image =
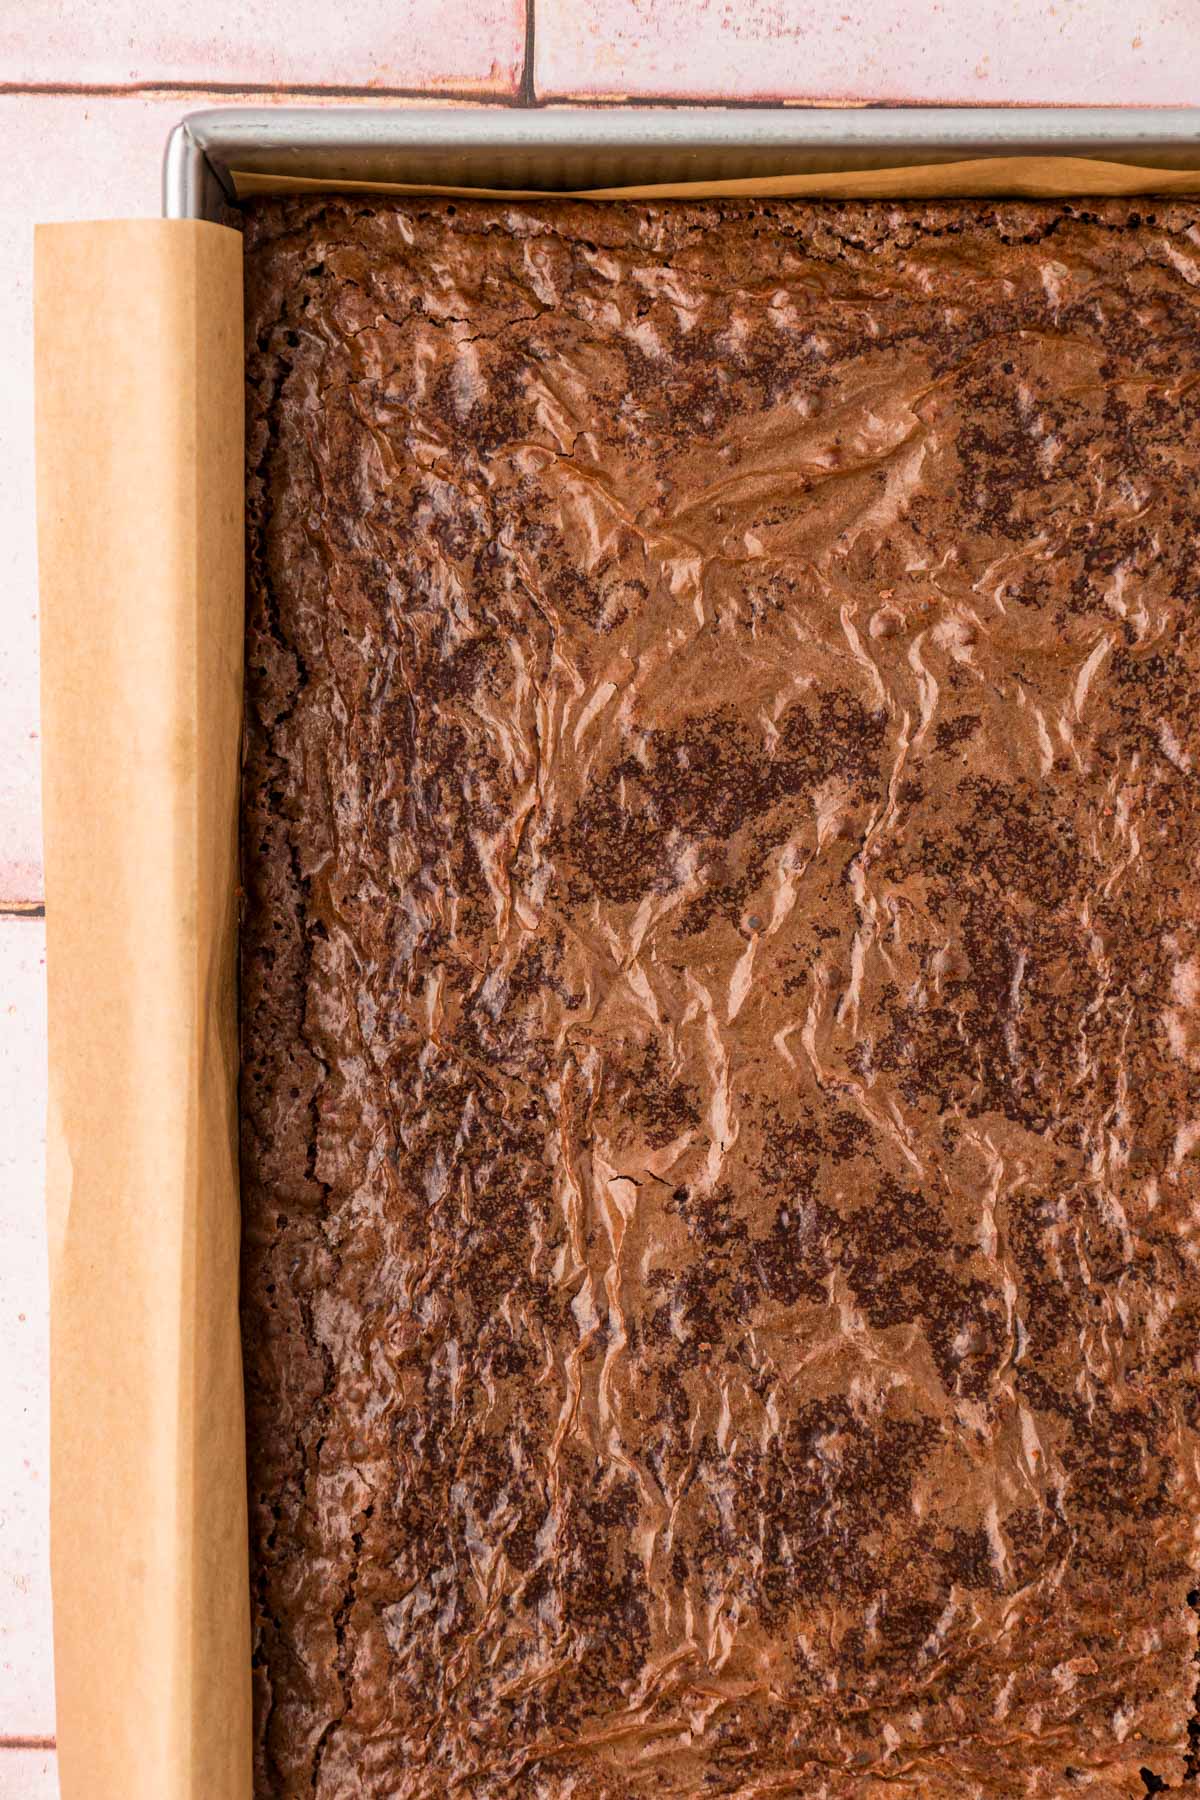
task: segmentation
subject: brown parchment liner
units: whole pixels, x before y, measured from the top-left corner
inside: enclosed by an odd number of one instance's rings
[[[144,221],[40,227],[35,245],[36,367],[49,1058],[47,1181],[51,1315],[51,1542],[61,1791],[66,1800],[238,1800],[250,1792],[249,1636],[242,1399],[237,1319],[238,1197],[235,1140],[234,896],[242,638],[243,428],[240,236],[214,224]]]
[[[899,199],[990,197],[1053,198],[1066,196],[1109,197],[1200,193],[1200,169],[1163,169],[1083,157],[1013,156],[899,167],[578,190],[551,195],[543,191],[322,179],[230,171],[238,199],[273,193],[329,191],[499,199],[695,199],[744,196],[764,198]]]
[[[235,916],[243,610],[243,403],[241,239],[235,230],[189,220],[39,226],[35,254],[37,438],[49,1052],[47,1171],[51,1322],[51,1536],[61,1800],[247,1800],[251,1793],[249,1611],[243,1403],[237,1317],[238,1213]],[[577,198],[1097,196],[1200,193],[1200,171],[1047,157],[584,191]],[[321,190],[547,199],[547,194],[235,174],[238,194]]]

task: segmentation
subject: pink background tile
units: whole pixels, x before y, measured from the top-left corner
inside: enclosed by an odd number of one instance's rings
[[[213,0],[205,6],[190,0],[90,0],[84,7],[65,0],[29,0],[0,10],[0,81],[105,84],[181,82],[196,88],[233,84],[373,87],[411,92],[455,91],[483,95],[511,95],[520,78],[525,32],[523,0],[477,0],[448,7],[444,0],[357,0],[348,5],[315,0],[284,7],[276,0]]]
[[[9,1750],[3,1752],[3,1760],[0,1764],[0,1793],[4,1800],[56,1800],[58,1793],[54,1750]]]
[[[539,98],[673,97],[788,101],[1191,105],[1200,100],[1200,11],[1195,0],[585,0],[536,0],[536,88]]]
[[[5,1425],[0,1434],[0,1734],[50,1735],[54,1730],[54,1697],[50,1653],[47,1521],[47,1351],[46,1251],[40,1202],[44,1151],[44,927],[40,918],[0,917],[0,1102],[5,1124],[0,1136],[0,1413]],[[8,1795],[6,1760],[0,1759],[0,1795]]]

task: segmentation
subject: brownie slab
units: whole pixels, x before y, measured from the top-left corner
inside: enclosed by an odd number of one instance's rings
[[[1196,1675],[1200,1074],[1200,207],[1192,204],[519,204],[298,198],[247,207],[249,557],[242,937],[243,1315],[248,1405],[258,1795],[653,1800],[668,1796],[1135,1795],[1185,1776]]]

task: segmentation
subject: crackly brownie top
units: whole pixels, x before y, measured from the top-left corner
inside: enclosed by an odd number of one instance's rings
[[[249,565],[242,959],[244,1271],[259,1792],[265,1798],[660,1800],[664,1796],[1131,1795],[1185,1773],[1196,1632],[1200,1081],[1200,210],[1194,204],[531,204],[302,199],[247,210]]]

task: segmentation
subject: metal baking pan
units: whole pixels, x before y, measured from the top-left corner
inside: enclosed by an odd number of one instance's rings
[[[165,217],[224,219],[238,202],[235,172],[333,182],[377,181],[445,186],[559,190],[771,175],[864,171],[1003,157],[1081,157],[1163,170],[1200,170],[1200,109],[1040,108],[816,108],[632,107],[553,109],[448,105],[436,107],[225,108],[191,113],[171,133],[164,162],[163,202]]]

